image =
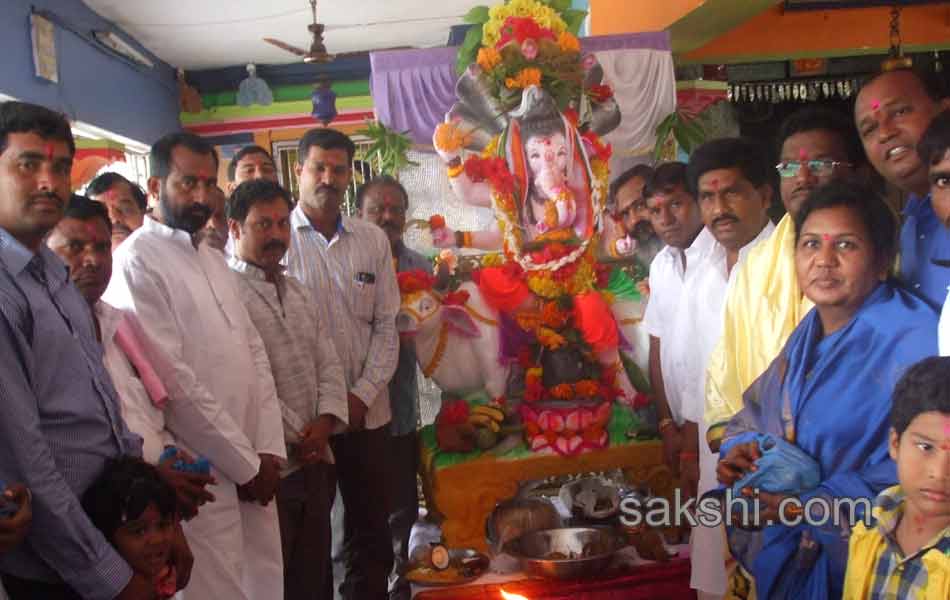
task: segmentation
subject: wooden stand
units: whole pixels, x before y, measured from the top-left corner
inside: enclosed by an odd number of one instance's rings
[[[452,548],[473,548],[483,551],[487,550],[485,521],[497,503],[515,495],[521,482],[577,473],[622,469],[628,481],[646,483],[655,495],[671,497],[674,483],[671,473],[662,461],[662,444],[659,440],[626,444],[589,452],[574,457],[546,454],[511,460],[507,460],[484,456],[461,464],[435,469],[425,486],[438,511],[445,517],[442,527],[445,543]],[[423,456],[423,465],[427,457]]]

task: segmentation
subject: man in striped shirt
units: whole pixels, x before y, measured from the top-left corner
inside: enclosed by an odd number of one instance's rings
[[[320,322],[327,324],[343,366],[348,392],[349,431],[331,438],[344,510],[344,554],[346,569],[343,598],[364,600],[387,599],[387,582],[393,560],[390,530],[388,492],[391,412],[387,387],[397,365],[398,343],[394,322],[401,302],[389,242],[382,230],[368,222],[341,216],[341,204],[352,177],[353,141],[338,131],[327,129],[308,130],[299,143],[296,170],[300,186],[300,201],[291,214],[291,244],[285,259],[289,274],[300,280],[315,296]]]
[[[309,600],[332,597],[332,577],[330,573],[330,512],[335,492],[335,473],[332,454],[328,448],[329,435],[344,430],[347,417],[347,399],[342,367],[325,326],[319,322],[313,295],[294,278],[286,276],[280,262],[290,244],[290,212],[293,207],[289,193],[271,180],[254,180],[239,185],[232,194],[228,209],[229,228],[236,245],[228,264],[239,276],[239,293],[264,343],[275,382],[282,412],[288,461],[276,494],[284,564],[285,600]]]

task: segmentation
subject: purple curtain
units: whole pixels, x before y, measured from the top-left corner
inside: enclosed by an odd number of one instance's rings
[[[455,101],[455,85],[457,78],[455,71],[456,46],[431,49],[370,52],[371,71],[370,88],[377,118],[388,127],[397,131],[408,131],[413,143],[429,145],[436,125],[444,120],[445,115]],[[609,50],[636,49],[671,50],[668,32],[649,32],[581,38],[583,52],[600,52]]]

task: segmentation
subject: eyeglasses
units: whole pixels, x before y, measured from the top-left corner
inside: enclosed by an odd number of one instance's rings
[[[810,173],[816,176],[830,175],[839,166],[852,167],[851,163],[828,160],[810,160],[808,161],[790,161],[778,163],[775,167],[781,178],[789,178],[797,176],[803,166],[807,168]]]

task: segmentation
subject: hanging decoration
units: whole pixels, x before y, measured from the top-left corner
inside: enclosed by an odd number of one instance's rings
[[[313,107],[312,116],[318,121],[322,123],[326,126],[337,116],[336,101],[336,94],[332,89],[329,80],[324,80],[317,84],[311,97]]]
[[[882,64],[882,70],[887,71],[912,68],[913,62],[911,58],[903,55],[902,38],[900,26],[901,9],[896,2],[891,7],[889,29],[889,38],[890,44],[888,58]]]
[[[777,104],[784,102],[810,102],[830,100],[842,100],[850,98],[859,90],[860,82],[858,77],[816,79],[807,81],[793,80],[747,83],[731,83],[727,90],[727,99],[734,103],[753,103],[760,102]]]
[[[245,66],[249,76],[240,83],[237,98],[238,104],[245,107],[255,104],[266,106],[273,102],[273,96],[271,91],[266,82],[256,75],[256,66],[252,63]]]

